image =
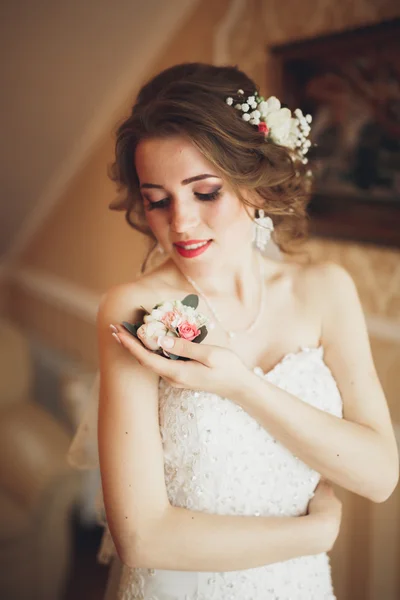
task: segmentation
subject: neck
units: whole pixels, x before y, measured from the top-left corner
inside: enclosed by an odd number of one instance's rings
[[[235,300],[241,304],[245,310],[255,306],[253,302],[259,298],[261,282],[260,277],[260,271],[262,258],[257,250],[255,250],[250,246],[246,252],[242,251],[240,255],[236,255],[231,259],[218,267],[218,269],[196,270],[181,271],[184,276],[189,277],[194,281],[208,298],[213,299],[213,298]]]

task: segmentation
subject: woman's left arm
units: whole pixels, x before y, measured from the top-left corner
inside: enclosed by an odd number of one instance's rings
[[[355,284],[345,269],[330,262],[317,267],[318,288],[323,290],[321,298],[324,306],[322,333],[325,360],[335,379],[343,401],[343,420],[307,404],[291,394],[250,372],[232,399],[239,404],[295,455],[326,478],[340,486],[376,502],[383,502],[390,496],[397,484],[399,475],[399,461],[397,447],[387,402],[374,365],[364,316]]]

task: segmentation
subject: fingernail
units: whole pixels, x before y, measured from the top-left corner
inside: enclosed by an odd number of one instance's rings
[[[112,324],[109,325],[109,326],[112,331],[116,333],[118,333],[118,330],[116,326]]]
[[[113,332],[112,335],[116,340],[120,345],[121,343],[121,341],[118,335],[117,334]]]
[[[174,345],[174,341],[173,337],[169,336],[159,337],[159,344],[164,348],[172,348]]]

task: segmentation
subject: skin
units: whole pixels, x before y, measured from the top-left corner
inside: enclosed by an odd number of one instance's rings
[[[149,226],[170,257],[162,266],[134,282],[111,289],[103,299],[98,314],[98,326],[101,380],[99,416],[99,448],[103,490],[109,526],[122,561],[131,566],[149,566],[182,570],[238,570],[287,559],[330,549],[336,537],[340,520],[340,505],[325,482],[309,505],[308,516],[282,519],[208,515],[174,507],[168,501],[163,472],[163,452],[158,423],[158,383],[160,375],[173,386],[211,391],[238,403],[287,448],[327,479],[379,503],[390,496],[398,480],[398,454],[386,401],[375,370],[361,306],[353,281],[343,268],[329,263],[307,266],[264,259],[264,279],[260,281],[256,252],[251,247],[251,221],[245,208],[222,178],[194,146],[183,137],[141,142],[134,159],[141,184],[159,185],[142,189]],[[257,314],[260,284],[265,286],[265,304],[257,329],[250,334],[240,334],[231,342],[218,324],[200,345],[176,339],[173,353],[191,358],[191,362],[172,361],[152,353],[119,326],[122,320],[136,320],[131,307],[152,307],[161,300],[175,299],[194,292],[181,273],[192,276],[207,295],[227,328],[245,329]],[[343,400],[344,420],[318,410],[251,372],[256,364],[267,372],[288,353],[323,344],[324,358],[336,381]],[[173,242],[190,239],[213,239],[210,249],[194,259],[185,259],[174,250]],[[220,195],[212,202],[201,201],[197,195],[211,193],[222,186]],[[208,173],[212,178],[182,183],[187,179]],[[166,199],[163,207],[149,210],[149,203]],[[200,298],[199,310],[209,315],[208,308]]]

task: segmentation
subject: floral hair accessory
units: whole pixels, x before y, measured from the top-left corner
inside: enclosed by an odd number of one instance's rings
[[[295,159],[299,160],[305,165],[308,161],[306,155],[312,143],[307,138],[310,132],[311,114],[304,115],[300,109],[296,109],[293,117],[291,111],[287,108],[282,108],[280,102],[275,96],[271,96],[266,100],[255,91],[254,95],[244,98],[244,92],[240,89],[237,93],[239,97],[239,102],[235,102],[232,97],[226,98],[226,104],[242,112],[242,119],[257,127],[260,132],[264,134],[265,139],[272,141],[272,142],[288,148],[292,151]]]
[[[206,325],[208,324],[208,318],[196,310],[199,302],[198,296],[194,294],[190,294],[181,301],[177,300],[163,302],[156,305],[150,312],[143,308],[143,316],[142,321],[134,324],[126,321],[122,322],[123,327],[130,333],[140,340],[145,347],[156,353],[175,360],[189,360],[188,358],[175,355],[168,353],[161,348],[160,339],[165,336],[179,337],[199,344],[207,336],[208,332]]]

